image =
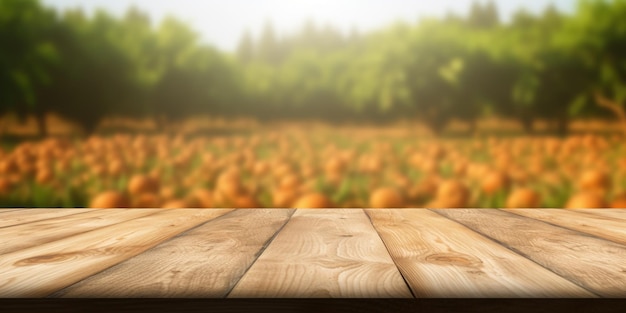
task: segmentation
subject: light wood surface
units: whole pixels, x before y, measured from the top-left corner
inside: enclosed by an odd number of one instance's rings
[[[17,208],[13,209],[9,209],[3,208],[1,209],[0,210],[0,214],[5,213],[12,211],[13,211],[24,210],[22,209]]]
[[[282,231],[276,236],[263,253],[241,279],[229,295],[230,298],[247,297],[280,297],[284,298],[303,297],[311,298],[393,297],[411,297],[410,291],[367,217],[361,209],[312,209],[314,210],[297,210]]]
[[[230,209],[214,210],[190,209],[163,210],[152,215],[113,225],[30,248],[0,255],[0,297],[42,297],[75,283],[122,261],[138,254],[186,230],[231,211]]]
[[[103,227],[126,221],[151,214],[154,214],[162,210],[156,209],[135,209],[131,210],[121,209],[111,209],[107,210],[96,210],[78,214],[73,214],[60,217],[41,220],[30,223],[16,225],[8,227],[0,228],[0,238],[20,238],[16,240],[10,240],[4,241],[0,247],[0,255],[3,254],[39,245],[74,235],[94,230]]]
[[[596,297],[593,294],[531,261],[462,225],[435,213],[424,209],[405,209],[383,210],[372,209],[366,211],[383,240],[395,262],[417,297]]]
[[[0,298],[39,297],[158,297],[296,298],[449,297],[611,297],[626,298],[626,273],[625,210],[487,209],[458,209],[438,210],[416,209],[169,209],[0,209],[0,252],[0,290]]]
[[[135,257],[121,263],[52,295],[52,297],[150,297],[154,298],[173,297],[225,297],[239,279],[254,261],[271,238],[282,227],[293,213],[293,209],[260,209],[258,210],[238,210],[212,220]]]
[[[512,213],[536,219],[555,225],[593,235],[601,238],[606,239],[622,244],[626,244],[626,226],[624,222],[618,219],[608,217],[600,215],[587,214],[570,210],[547,210],[525,209],[513,209],[505,211]]]
[[[613,220],[617,219],[621,220],[626,221],[626,209],[606,209],[602,210],[596,209],[573,209],[569,211],[584,213],[597,216],[601,216],[609,218]]]
[[[88,212],[91,210],[89,209],[24,209],[17,211],[9,211],[0,215],[0,227],[4,227],[22,224],[52,218]]]
[[[603,297],[626,297],[626,246],[576,231],[556,226],[534,219],[521,216],[501,210],[489,209],[478,210],[464,209],[436,210],[437,213],[457,221],[462,224],[493,239],[565,278]]]

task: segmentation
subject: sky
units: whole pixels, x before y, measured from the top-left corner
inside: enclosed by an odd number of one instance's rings
[[[354,28],[361,32],[379,29],[399,20],[415,22],[422,16],[443,16],[449,11],[465,15],[473,0],[42,0],[43,4],[62,10],[69,8],[82,7],[87,12],[92,12],[97,8],[103,8],[115,15],[120,16],[130,7],[134,5],[150,15],[153,22],[157,23],[168,15],[172,15],[186,22],[201,35],[203,41],[226,51],[233,51],[244,31],[249,30],[257,36],[267,20],[271,21],[279,34],[293,33],[302,26],[307,19],[313,20],[316,24],[330,24],[347,33]],[[540,12],[551,2],[561,11],[569,13],[574,11],[577,0],[499,0],[495,2],[500,12],[501,17],[505,22],[517,8],[523,7],[531,12]]]

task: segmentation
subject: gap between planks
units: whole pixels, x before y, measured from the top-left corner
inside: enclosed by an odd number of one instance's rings
[[[593,294],[484,236],[454,221],[426,209],[370,209],[365,210],[383,240],[396,264],[409,284],[416,297],[596,297]],[[521,266],[525,271],[518,271]]]
[[[59,217],[63,216],[86,213],[95,209],[20,209],[14,211],[6,212],[0,215],[0,228],[12,226]]]
[[[381,240],[362,209],[298,209],[284,227],[239,281],[228,297],[233,298],[279,297],[286,298],[344,298],[365,297],[388,298],[392,297],[412,298],[411,293]]]
[[[626,220],[620,220],[620,219],[603,215],[589,214],[583,212],[571,210],[562,210],[558,209],[554,210],[518,209],[507,209],[503,211],[534,219],[556,226],[579,232],[584,234],[617,243],[626,245]]]
[[[58,240],[69,237],[133,219],[154,214],[160,211],[159,209],[109,209],[105,210],[95,210],[82,213],[69,215],[0,228],[0,238],[4,238],[4,242],[0,249],[0,255]]]
[[[0,255],[0,297],[43,297],[79,281],[127,259],[141,253],[181,232],[231,211],[231,209],[203,210],[192,209],[178,209],[159,212],[155,214],[120,223],[26,249]]]
[[[12,211],[21,210],[19,209],[9,209],[3,208],[1,209],[0,210],[0,214]]]
[[[366,209],[363,209],[363,210],[379,238],[383,243],[387,251],[387,252],[391,257],[394,264],[398,270],[403,279],[413,298],[417,298],[417,297],[409,281],[405,276],[406,274],[402,271],[395,258],[394,258],[390,249],[387,242],[385,242],[382,236],[379,231],[374,224],[371,217],[368,213]]]
[[[455,209],[453,210],[437,210],[436,213],[454,220],[499,243],[586,289],[602,297],[626,297],[626,246],[577,231],[562,227],[552,225],[543,221],[500,210],[487,210]]]
[[[50,297],[122,297],[149,297],[153,298],[172,297],[203,297],[220,298],[225,297],[239,279],[248,269],[271,239],[286,224],[294,209],[259,209],[257,210],[236,210],[195,227],[146,251],[55,293]]]
[[[263,254],[269,245],[273,242],[276,237],[284,228],[288,224],[292,217],[295,213],[297,209],[293,209],[293,210],[289,215],[286,221],[280,227],[264,244],[259,251],[255,256],[253,261],[246,268],[236,281],[235,280],[226,293],[224,294],[224,298],[228,298],[241,279],[250,269],[257,261],[259,257]]]
[[[618,219],[622,220],[626,222],[626,209],[570,209],[569,211],[582,213],[585,214],[596,216],[601,216],[614,219]]]

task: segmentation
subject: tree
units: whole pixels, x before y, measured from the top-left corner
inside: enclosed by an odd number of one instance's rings
[[[354,30],[347,37],[331,25],[317,25],[309,19],[298,32],[280,38],[269,21],[262,27],[259,38],[252,38],[251,31],[246,31],[241,38],[237,51],[231,55],[200,42],[198,34],[182,21],[170,16],[154,29],[147,14],[132,7],[119,19],[101,10],[90,18],[78,9],[59,14],[43,7],[35,0],[5,0],[0,3],[0,111],[21,116],[35,115],[44,134],[46,113],[55,112],[81,125],[87,133],[93,132],[101,120],[109,116],[152,117],[159,120],[162,127],[181,119],[202,114],[272,118],[316,118],[332,121],[360,119],[379,123],[414,115],[438,134],[454,118],[473,125],[485,111],[518,120],[530,131],[535,119],[550,120],[564,134],[571,118],[608,115],[611,111],[622,120],[626,134],[626,46],[626,0],[581,1],[574,16],[564,15],[552,5],[536,16],[522,9],[516,12],[511,23],[500,23],[495,2],[474,2],[467,15],[426,20],[419,23],[397,23],[385,29],[359,34]]]
[[[467,17],[467,25],[471,28],[478,29],[493,28],[499,24],[499,17],[497,7],[493,1],[489,1],[483,5],[479,1],[474,1],[471,6],[469,14]]]
[[[246,30],[243,35],[241,39],[237,48],[237,53],[238,61],[242,64],[248,64],[253,60],[254,56],[254,42],[251,34],[249,30]]]
[[[410,48],[410,60],[406,67],[405,73],[412,100],[422,121],[436,134],[441,132],[449,121],[456,117],[470,117],[476,114],[474,104],[464,99],[464,91],[460,79],[465,68],[464,50],[459,35],[461,34],[458,27],[453,25],[448,27],[437,21],[424,21],[412,37]]]
[[[277,65],[281,61],[279,45],[276,33],[272,23],[268,20],[263,27],[257,46],[256,51],[258,51],[258,57],[260,61],[265,62],[272,65]]]
[[[52,84],[42,92],[46,100],[46,108],[58,113],[80,125],[87,135],[94,132],[103,118],[118,112],[124,112],[125,98],[132,90],[132,71],[133,67],[131,61],[120,47],[114,44],[120,30],[118,21],[104,11],[98,11],[92,20],[86,18],[81,11],[68,11],[63,17],[62,22],[55,31],[57,46],[60,52],[62,66],[57,67],[54,72],[54,79]]]
[[[538,82],[535,99],[537,107],[536,112],[541,116],[554,120],[557,132],[562,135],[567,134],[569,122],[571,118],[581,113],[581,109],[585,101],[585,94],[590,83],[590,74],[579,55],[576,42],[568,39],[573,34],[564,28],[564,16],[557,12],[554,7],[548,6],[539,20],[537,33],[541,35],[536,42],[541,43],[536,47],[535,56],[539,61],[536,71]]]
[[[27,115],[37,113],[40,136],[46,134],[46,129],[44,117],[46,109],[41,102],[38,91],[51,83],[52,78],[50,72],[53,67],[58,64],[59,53],[51,40],[51,31],[55,26],[55,15],[53,11],[41,7],[36,0],[8,0],[0,2],[0,45],[4,49],[0,49],[0,113],[7,112],[16,113],[20,119],[24,120]]]
[[[580,1],[576,14],[567,25],[567,29],[571,34],[569,44],[575,46],[581,58],[586,64],[594,79],[591,88],[591,92],[597,105],[614,113],[621,121],[624,133],[626,134],[626,115],[624,108],[626,101],[626,43],[626,0],[614,0],[612,1]]]

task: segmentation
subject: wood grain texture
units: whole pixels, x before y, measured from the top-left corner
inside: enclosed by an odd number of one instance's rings
[[[0,227],[5,227],[27,223],[52,218],[76,214],[85,213],[94,209],[19,209],[21,210],[11,211],[0,215]]]
[[[382,210],[372,209],[366,211],[383,240],[396,264],[412,289],[415,297],[461,297],[465,298],[480,297],[500,298],[505,297],[595,297],[595,295],[487,238],[458,223],[425,209],[404,209]]]
[[[570,211],[588,214],[596,216],[601,216],[613,219],[617,219],[622,220],[626,222],[626,209],[572,209],[568,211]]]
[[[552,224],[592,235],[626,245],[626,221],[606,216],[590,214],[568,210],[558,210],[515,209],[505,210],[505,211],[519,215],[540,220]]]
[[[610,297],[626,297],[626,246],[575,231],[556,226],[534,219],[521,216],[501,210],[469,209],[456,209],[452,210],[436,210],[437,213],[452,219],[495,240],[567,279],[601,296]]]
[[[252,297],[311,298],[396,297],[411,297],[410,291],[370,222],[362,209],[319,209],[307,210],[301,209],[296,211],[290,220],[246,273],[227,297],[231,298]]]
[[[98,210],[90,211],[80,214],[75,214],[42,220],[29,223],[0,228],[0,237],[4,240],[0,247],[0,255],[11,252],[39,245],[103,227],[130,220],[136,218],[159,212],[161,210],[155,209],[109,209],[107,210]]]
[[[230,209],[213,210],[193,209],[163,210],[155,214],[91,231],[34,247],[5,254],[0,256],[0,297],[39,297],[46,296],[140,253],[172,237],[193,227],[231,211]]]
[[[1,209],[0,210],[0,214],[5,213],[12,211],[23,210],[18,208],[13,209],[9,209],[3,208]]]
[[[286,222],[295,210],[289,209],[259,209],[257,210],[239,210],[210,221],[137,256],[123,262],[52,295],[52,297],[70,297],[75,298],[90,297],[94,298],[115,297],[120,298],[131,297],[135,298],[144,297],[156,298],[175,297],[225,297],[239,279],[256,259],[266,244]]]

